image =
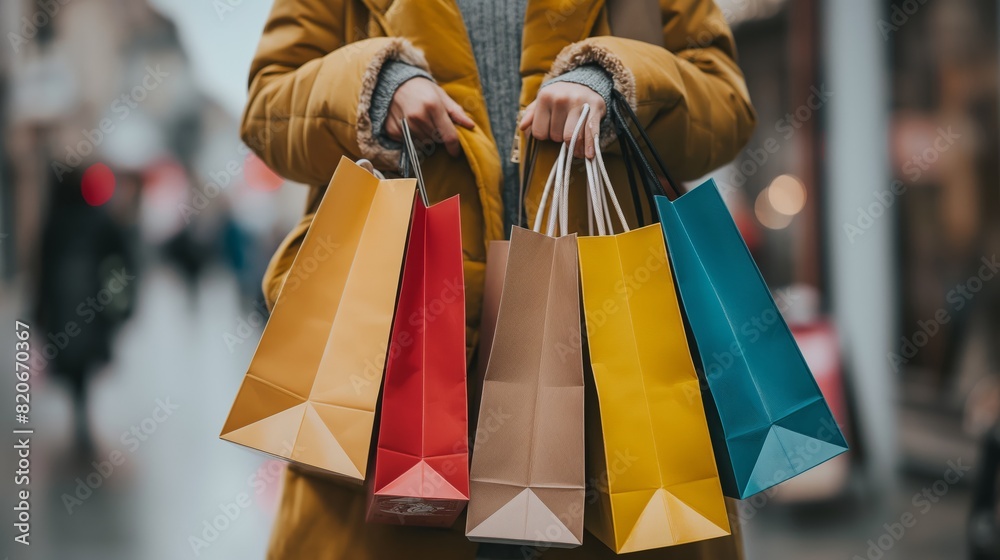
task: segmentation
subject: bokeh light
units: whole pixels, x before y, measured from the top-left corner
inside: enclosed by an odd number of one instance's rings
[[[87,203],[92,206],[101,206],[110,200],[114,193],[116,183],[116,179],[112,170],[105,163],[97,163],[90,166],[83,174],[81,185],[82,196]]]
[[[769,194],[770,186],[761,191],[755,200],[754,209],[755,215],[757,219],[764,227],[774,230],[778,230],[786,228],[791,222],[793,217],[777,211],[771,203]]]
[[[246,156],[244,167],[244,176],[248,186],[259,190],[268,191],[273,191],[278,189],[285,181],[270,169],[259,157],[251,153]]]
[[[793,175],[783,174],[775,178],[766,190],[770,205],[776,212],[788,216],[794,216],[803,210],[807,197],[805,187],[799,179]]]

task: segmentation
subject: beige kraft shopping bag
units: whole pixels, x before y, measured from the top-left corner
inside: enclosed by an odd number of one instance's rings
[[[583,366],[579,335],[581,326],[576,234],[568,235],[564,224],[560,231],[565,235],[555,238],[560,206],[565,209],[563,186],[568,182],[569,170],[564,161],[571,158],[573,147],[564,144],[556,168],[550,174],[533,232],[516,226],[512,231],[493,341],[487,364],[472,459],[470,495],[466,532],[470,540],[549,547],[573,547],[582,544],[585,489],[584,445]],[[547,235],[540,232],[545,200],[553,183],[552,204]]]
[[[574,547],[582,542],[584,486],[583,423],[583,371],[578,342],[580,318],[575,235],[555,238],[520,228],[513,229],[505,281],[494,340],[486,372],[473,455],[467,534],[470,540]]]
[[[509,247],[509,241],[503,240],[495,240],[490,242],[488,246],[479,341],[475,375],[470,381],[471,389],[473,393],[472,405],[473,417],[477,415],[481,398],[481,393],[487,365],[492,348],[507,262]]]

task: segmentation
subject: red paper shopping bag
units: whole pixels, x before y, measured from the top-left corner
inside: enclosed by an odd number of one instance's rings
[[[467,395],[466,381],[465,304],[459,197],[455,196],[426,208],[419,196],[415,204],[384,382],[378,440],[367,517],[368,521],[403,525],[450,526],[465,507],[469,494]]]

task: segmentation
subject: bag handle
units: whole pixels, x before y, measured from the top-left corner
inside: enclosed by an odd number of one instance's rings
[[[594,236],[595,218],[597,223],[598,235],[604,235],[606,222],[603,218],[603,213],[600,207],[603,200],[598,200],[594,184],[595,180],[592,166],[589,160],[585,162],[585,168],[588,186],[588,193],[586,199],[587,204],[588,230],[588,236]]]
[[[635,212],[639,227],[644,227],[643,211],[636,179],[632,163],[631,151],[623,137],[624,132],[621,131],[617,121],[614,117],[615,110],[612,106],[612,120],[615,125],[618,134],[621,154],[626,171]]]
[[[562,185],[559,213],[560,221],[561,235],[565,235],[569,233],[568,209],[569,207],[569,186],[570,182],[573,158],[576,145],[581,136],[580,133],[588,119],[591,110],[590,105],[585,103],[582,108],[580,116],[574,128],[573,134],[568,144],[566,156],[566,160],[564,164],[564,179]]]
[[[377,178],[381,180],[385,180],[385,176],[377,169],[376,169],[371,161],[367,159],[360,159],[356,161],[356,164],[364,169],[373,175]]]
[[[600,148],[599,134],[595,134],[594,140],[595,156],[592,160],[586,160],[588,184],[590,188],[590,197],[588,207],[591,223],[596,221],[598,228],[598,235],[614,235],[614,225],[608,203],[609,198],[624,232],[630,231],[629,227],[607,171]]]
[[[590,112],[590,104],[585,104],[570,141],[563,143],[555,163],[546,181],[539,204],[532,229],[537,232],[541,232],[543,216],[548,213],[546,232],[548,236],[564,235],[568,233],[568,189],[573,155],[579,134]]]
[[[615,121],[624,160],[629,173],[629,180],[637,210],[637,214],[641,225],[642,219],[641,206],[638,201],[636,181],[632,172],[631,158],[635,157],[651,208],[653,208],[653,197],[657,195],[664,196],[671,200],[675,200],[681,195],[676,187],[677,183],[673,178],[651,140],[639,121],[624,95],[613,89],[612,96],[612,117]],[[629,122],[635,125],[640,137],[655,161],[660,172],[666,180],[674,197],[668,196],[655,171],[646,157],[638,141],[631,131]]]
[[[594,226],[596,222],[598,236],[604,236],[613,233],[613,224],[607,209],[608,202],[602,184],[600,173],[595,167],[596,163],[594,160],[586,160],[585,165],[588,187],[587,207],[588,219],[588,232],[589,236],[594,236]]]
[[[401,122],[402,126],[403,140],[403,147],[400,165],[401,175],[406,176],[413,175],[417,180],[418,191],[425,207],[429,207],[430,205],[420,165],[419,158],[406,118],[404,117]]]
[[[547,205],[551,194],[553,201],[552,208],[558,205],[554,202],[557,200],[561,181],[561,171],[562,163],[565,157],[566,146],[564,143],[561,147],[555,163],[549,173],[540,199],[539,204],[532,227],[532,231],[541,232],[542,222],[547,210]],[[547,224],[551,226],[555,223],[550,214]]]

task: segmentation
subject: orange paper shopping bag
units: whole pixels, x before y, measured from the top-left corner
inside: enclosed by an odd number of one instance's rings
[[[342,158],[289,272],[299,282],[284,284],[222,431],[221,438],[287,460],[302,467],[356,483],[365,480],[377,401],[379,396],[416,183],[413,179],[383,180],[347,158]]]

